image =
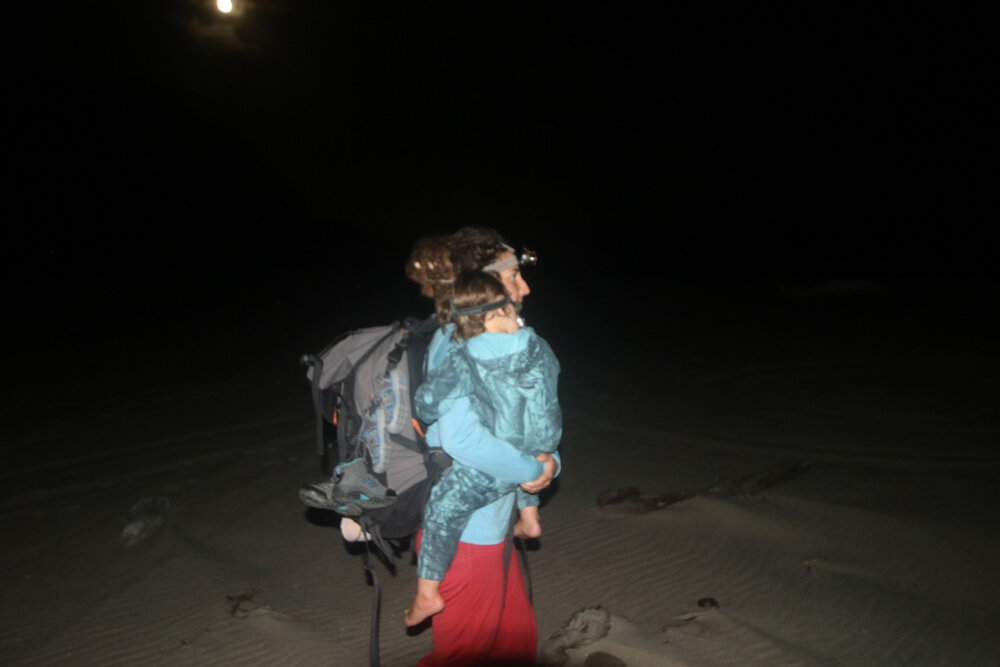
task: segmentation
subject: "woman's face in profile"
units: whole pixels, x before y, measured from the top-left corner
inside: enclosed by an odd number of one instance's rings
[[[514,303],[518,303],[522,302],[523,298],[530,294],[531,290],[521,274],[519,266],[516,264],[512,267],[504,269],[497,274],[507,291],[511,299]],[[494,261],[500,262],[514,257],[514,253],[507,251],[498,255]]]

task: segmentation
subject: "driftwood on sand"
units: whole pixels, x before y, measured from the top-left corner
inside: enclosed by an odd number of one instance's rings
[[[628,486],[605,491],[598,495],[597,502],[601,512],[611,514],[635,514],[654,511],[699,495],[742,495],[753,494],[800,475],[808,469],[808,464],[800,462],[766,469],[731,479],[720,479],[699,490],[692,492],[673,492],[657,495],[642,494],[637,487]]]

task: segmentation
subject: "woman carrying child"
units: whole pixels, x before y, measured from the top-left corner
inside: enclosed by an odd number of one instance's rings
[[[512,489],[495,500],[471,512],[458,544],[457,552],[438,589],[445,607],[433,617],[433,651],[418,664],[427,667],[438,665],[511,664],[534,664],[537,650],[537,630],[534,615],[525,590],[517,558],[504,557],[516,496]],[[427,354],[428,371],[432,373],[449,360],[455,323],[451,321],[451,295],[456,275],[470,271],[484,271],[497,277],[515,307],[530,291],[511,248],[494,231],[467,227],[448,238],[422,240],[415,248],[406,274],[419,283],[424,294],[435,299],[441,329],[436,333]],[[558,458],[549,453],[533,456],[491,433],[481,422],[470,395],[453,398],[427,432],[428,444],[440,446],[458,463],[512,485],[531,479],[521,487],[534,493],[549,485],[558,467]],[[410,615],[410,619],[433,612],[433,606]]]
[[[416,408],[421,419],[431,424],[448,412],[459,398],[468,398],[481,423],[495,435],[532,455],[554,452],[561,436],[562,420],[556,392],[559,365],[549,345],[531,329],[520,327],[515,309],[500,280],[485,272],[462,274],[456,278],[450,312],[455,323],[452,339],[455,343],[444,363],[434,370],[417,392]],[[407,625],[414,625],[446,607],[438,590],[473,512],[514,491],[520,516],[513,532],[520,537],[538,537],[541,533],[537,496],[520,489],[518,484],[501,480],[456,461],[433,489],[425,510],[418,568],[418,593],[406,617]]]

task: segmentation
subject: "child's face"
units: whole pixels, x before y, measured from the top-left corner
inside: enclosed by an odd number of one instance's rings
[[[487,317],[485,324],[486,331],[494,333],[504,333],[513,334],[520,328],[515,307],[511,303],[503,308],[492,312]]]

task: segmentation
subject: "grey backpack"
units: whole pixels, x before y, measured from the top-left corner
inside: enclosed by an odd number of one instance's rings
[[[413,394],[422,380],[425,353],[438,323],[432,316],[426,320],[407,318],[389,325],[350,331],[337,338],[320,354],[303,356],[311,386],[316,422],[317,448],[325,473],[330,474],[337,464],[363,458],[373,476],[396,493],[397,500],[389,506],[365,511],[364,522],[376,530],[380,539],[402,539],[414,534],[419,526],[430,487],[447,463],[446,454],[428,449],[423,433],[425,426],[416,419],[412,406]]]
[[[369,648],[370,667],[380,667],[378,631],[380,611],[380,586],[376,569],[371,562],[369,552],[377,549],[385,558],[386,565],[394,572],[395,546],[417,532],[432,485],[450,464],[450,458],[440,450],[428,448],[424,436],[425,425],[416,420],[412,407],[413,395],[422,380],[427,348],[437,326],[436,318],[424,320],[410,318],[385,326],[350,331],[339,337],[318,355],[306,355],[302,358],[311,384],[316,423],[317,449],[325,474],[331,474],[340,463],[364,461],[369,473],[395,494],[395,501],[386,506],[340,513],[358,522],[368,536],[363,552],[363,569],[373,587]]]

